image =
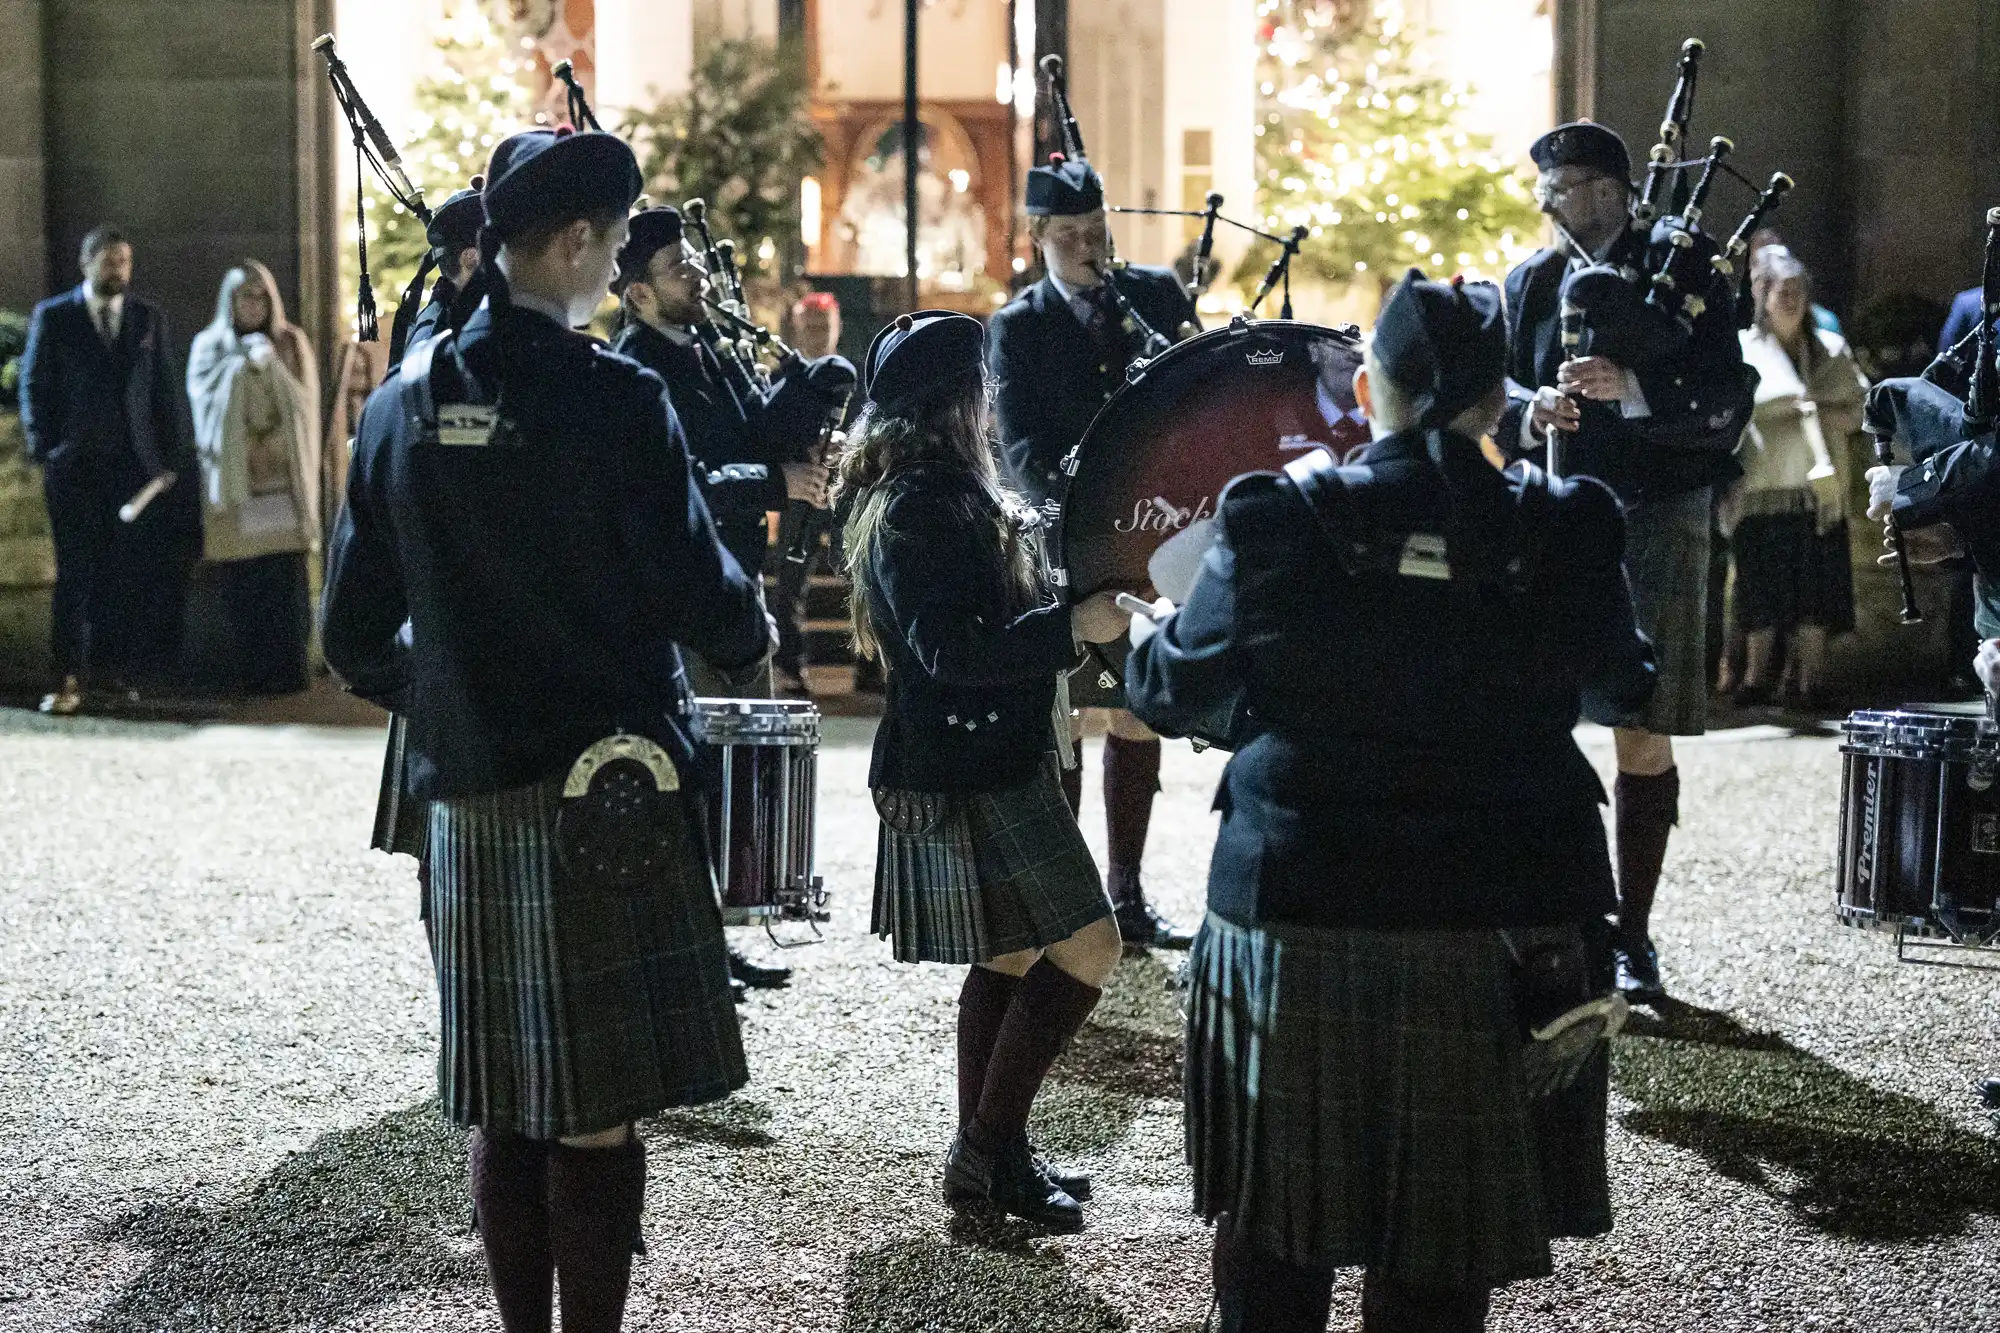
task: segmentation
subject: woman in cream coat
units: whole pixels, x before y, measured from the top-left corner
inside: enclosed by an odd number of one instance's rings
[[[1820,702],[1827,638],[1854,625],[1853,591],[1844,497],[1867,384],[1841,335],[1814,327],[1806,270],[1785,247],[1760,249],[1751,272],[1757,311],[1753,327],[1741,334],[1745,361],[1760,374],[1754,412],[1737,454],[1746,472],[1723,506],[1735,564],[1731,627],[1743,635],[1745,663],[1734,697],[1739,704],[1767,703],[1785,683],[1808,708]]]
[[[307,557],[319,544],[319,392],[312,348],[300,329],[286,320],[281,297],[267,268],[248,259],[223,277],[213,321],[197,335],[189,358],[188,387],[202,472],[206,558],[213,563],[235,637],[241,685],[251,694],[288,693],[306,689],[310,616]]]

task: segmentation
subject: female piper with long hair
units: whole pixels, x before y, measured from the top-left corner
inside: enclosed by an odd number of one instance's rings
[[[858,649],[887,668],[885,714],[874,747],[869,784],[882,814],[872,929],[892,939],[898,960],[971,964],[961,995],[957,1038],[959,1128],[945,1167],[945,1199],[956,1204],[983,1198],[1009,1213],[1061,1230],[1079,1229],[1089,1181],[1037,1159],[1025,1135],[1029,1109],[1053,1061],[1087,1018],[1122,951],[1111,903],[1060,787],[1056,740],[1058,675],[1075,663],[1077,639],[1104,643],[1121,635],[1129,621],[1106,592],[1071,607],[1054,600],[1039,575],[1023,506],[998,480],[979,322],[949,311],[902,316],[873,340],[863,368],[868,400],[841,461],[838,491],[849,511],[844,537]]]

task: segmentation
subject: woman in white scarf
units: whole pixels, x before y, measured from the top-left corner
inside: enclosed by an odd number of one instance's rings
[[[214,318],[196,337],[189,358],[188,388],[202,473],[206,556],[212,563],[235,634],[242,685],[252,694],[288,693],[306,688],[310,619],[307,556],[319,546],[319,381],[310,344],[300,329],[287,321],[276,284],[263,264],[248,259],[224,275]]]
[[[1743,635],[1746,664],[1734,697],[1739,705],[1768,702],[1784,679],[1808,708],[1820,703],[1827,637],[1854,628],[1854,609],[1845,496],[1856,453],[1866,381],[1841,335],[1814,327],[1807,271],[1788,249],[1775,245],[1760,249],[1752,266],[1755,324],[1741,335],[1744,359],[1760,376],[1753,415],[1737,454],[1745,472],[1724,505],[1736,572],[1731,599],[1733,628]]]

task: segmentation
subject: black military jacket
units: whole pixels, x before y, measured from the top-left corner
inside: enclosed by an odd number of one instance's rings
[[[403,351],[428,338],[443,332],[460,330],[485,298],[486,286],[482,272],[476,269],[463,292],[447,277],[438,277],[429,300],[412,321]]]
[[[1958,535],[1980,578],[1976,617],[1982,637],[1995,631],[1997,619],[1992,589],[1994,580],[2000,577],[2000,435],[1991,429],[1975,432],[1965,421],[1965,403],[1943,388],[1916,376],[1883,380],[1870,390],[1868,406],[1869,421],[1887,426],[1893,413],[1894,439],[1906,448],[1913,462],[1902,471],[1893,505],[1893,519],[1900,527],[1911,530],[1948,523]]]
[[[422,358],[414,357],[371,396],[362,414],[344,507],[329,546],[323,629],[326,658],[357,692],[408,716],[411,796],[427,800],[506,790],[559,773],[587,746],[619,728],[652,736],[692,771],[679,647],[683,644],[726,669],[747,665],[766,652],[768,633],[758,585],[720,545],[691,471],[681,431],[658,376],[534,311],[486,306],[473,315],[458,340],[467,368],[500,403],[504,428],[489,441],[444,441],[420,430],[405,391]],[[466,398],[443,361],[432,381],[445,404]]]
[[[1583,403],[1581,429],[1564,447],[1564,472],[1601,479],[1627,504],[1727,482],[1742,474],[1733,456],[1751,412],[1756,378],[1744,365],[1731,310],[1718,302],[1696,320],[1688,354],[1671,363],[1626,366],[1636,374],[1651,416],[1625,419],[1617,404]],[[1510,272],[1505,283],[1508,335],[1509,404],[1497,437],[1505,448],[1517,448],[1522,420],[1538,387],[1552,386],[1565,355],[1560,338],[1560,292],[1570,264],[1563,252],[1544,248]],[[1614,247],[1607,261],[1636,266],[1643,257],[1645,237],[1628,230]]]
[[[1128,356],[1121,331],[1114,326],[1102,347],[1094,342],[1051,280],[1045,276],[993,315],[987,327],[986,354],[988,370],[997,383],[996,415],[1000,443],[1015,484],[1037,504],[1057,489],[1059,462],[1079,441],[1106,399],[1123,383]],[[1197,316],[1177,277],[1170,270],[1136,265],[1113,271],[1110,279],[1149,324],[1170,339]]]
[[[877,542],[862,573],[868,604],[879,609],[883,623],[873,626],[883,647],[887,678],[884,716],[876,734],[869,781],[871,788],[956,792],[1003,789],[1027,783],[1054,746],[1053,717],[1056,675],[1072,666],[1076,656],[1068,607],[1052,602],[1014,610],[1002,578],[998,544],[988,538],[996,506],[965,470],[940,463],[908,467],[881,484],[889,488]]]
[[[768,535],[765,514],[786,506],[786,490],[773,445],[760,428],[761,400],[743,402],[726,382],[712,352],[697,341],[685,347],[643,322],[631,319],[613,341],[613,349],[655,371],[665,381],[725,545],[753,576],[763,568]]]
[[[1373,442],[1357,464],[1340,469],[1352,509],[1336,544],[1288,477],[1256,472],[1234,481],[1220,504],[1220,534],[1185,605],[1127,659],[1131,711],[1160,732],[1175,736],[1235,705],[1236,747],[1215,800],[1223,819],[1209,878],[1209,908],[1241,925],[1275,921],[1362,928],[1476,928],[1576,922],[1612,906],[1612,879],[1601,818],[1602,786],[1571,735],[1585,704],[1598,721],[1616,721],[1641,705],[1653,687],[1651,648],[1636,628],[1622,565],[1624,522],[1614,497],[1594,481],[1571,478],[1530,496],[1527,466],[1497,472],[1467,439],[1440,436],[1450,491],[1421,434],[1404,433]]]

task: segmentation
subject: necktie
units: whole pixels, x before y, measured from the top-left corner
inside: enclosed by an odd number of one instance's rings
[[[1105,285],[1100,285],[1080,294],[1088,309],[1085,325],[1086,330],[1094,343],[1104,343],[1112,325],[1108,295]]]
[[[115,346],[116,334],[113,325],[113,313],[111,304],[107,300],[98,309],[97,325],[101,340],[108,346]]]

